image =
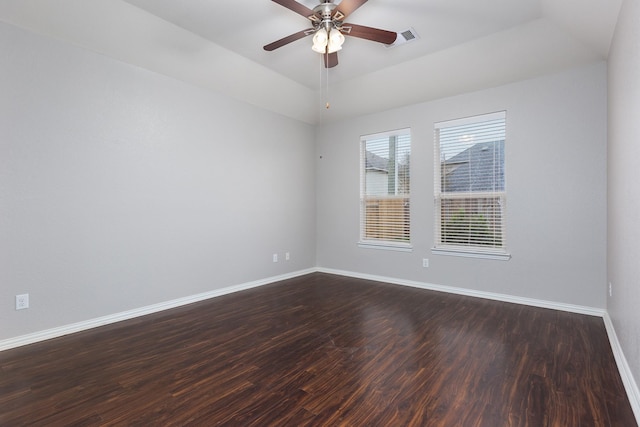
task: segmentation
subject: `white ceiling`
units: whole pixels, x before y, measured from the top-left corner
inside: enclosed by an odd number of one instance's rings
[[[412,27],[420,37],[417,41],[391,48],[370,41],[348,37],[339,56],[340,64],[326,73],[320,55],[312,51],[310,36],[270,52],[264,51],[261,46],[311,26],[305,18],[269,0],[20,0],[0,0],[0,20],[74,43],[97,52],[195,84],[209,88],[273,111],[311,123],[367,113],[507,83],[606,59],[622,0],[379,0],[370,0],[348,17],[347,22],[400,32]],[[331,111],[322,111],[326,94],[327,78],[331,97]],[[312,9],[319,0],[298,0]]]
[[[339,56],[339,66],[331,71],[335,82],[356,78],[375,70],[385,68],[513,27],[538,18],[541,14],[539,0],[486,0],[482,2],[466,0],[370,0],[350,15],[346,21],[358,24],[400,32],[412,27],[420,37],[418,41],[391,49],[379,43],[348,37]],[[307,19],[269,0],[235,0],[226,2],[207,0],[126,0],[132,4],[286,76],[312,89],[318,89],[320,82],[321,56],[311,50],[311,37],[299,40],[272,52],[265,52],[262,47],[266,44],[298,31],[312,27]],[[299,1],[310,9],[319,4],[319,0],[303,0]]]

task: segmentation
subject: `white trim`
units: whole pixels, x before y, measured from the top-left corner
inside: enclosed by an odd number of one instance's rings
[[[6,350],[90,329],[162,311],[224,295],[249,289],[292,278],[316,272],[314,268],[299,271],[227,287],[151,305],[75,323],[3,340],[0,340],[0,351]]]
[[[332,274],[400,285],[423,289],[525,305],[594,316],[603,318],[615,360],[636,419],[640,425],[640,392],[624,355],[611,320],[607,312],[603,309],[514,296],[433,284],[428,283],[394,278],[319,267],[299,271],[214,290],[153,305],[101,317],[4,340],[0,340],[0,351],[6,350],[110,324],[212,298],[316,272]]]
[[[413,252],[413,245],[394,244],[389,242],[381,243],[375,243],[363,241],[358,242],[358,247],[368,249],[387,250],[405,252]]]
[[[408,135],[411,136],[411,127],[396,129],[394,130],[381,132],[372,134],[364,135],[360,135],[360,142],[373,139],[387,138],[393,136],[404,136]]]
[[[434,247],[430,249],[432,253],[437,255],[452,256],[464,257],[473,258],[488,259],[508,261],[511,257],[510,253],[502,252],[476,251],[469,249],[465,250],[459,249],[454,249]]]
[[[442,292],[525,305],[599,317],[603,318],[606,331],[608,335],[613,354],[631,406],[638,424],[640,425],[640,391],[622,350],[609,315],[605,309],[549,301],[467,289],[393,278],[326,268],[318,268],[317,271],[325,273],[370,280]]]
[[[562,311],[599,317],[603,317],[606,311],[599,308],[569,304],[551,301],[535,299],[468,289],[447,286],[415,281],[394,278],[326,268],[317,268],[318,273],[319,272],[357,278],[399,285],[454,294],[474,297],[531,306],[558,310]]]
[[[473,124],[486,121],[497,120],[502,119],[506,120],[507,110],[502,110],[491,113],[487,113],[460,118],[442,121],[434,123],[434,128],[438,129],[469,124]]]
[[[603,318],[605,326],[609,339],[614,357],[616,361],[619,372],[637,422],[640,426],[640,390],[637,385],[617,337],[613,323],[608,313],[605,312]]]

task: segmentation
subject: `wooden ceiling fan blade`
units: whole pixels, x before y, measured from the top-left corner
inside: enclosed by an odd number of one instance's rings
[[[303,5],[294,0],[271,0],[274,2],[288,9],[305,17],[305,18],[309,18],[314,15],[314,11]]]
[[[391,31],[385,30],[353,24],[344,23],[340,29],[343,34],[359,38],[370,40],[389,45],[395,42],[397,37],[397,33]]]
[[[338,65],[338,56],[337,52],[327,54],[323,55],[324,59],[325,68],[332,68]]]
[[[348,16],[354,11],[368,1],[366,0],[342,0],[337,7],[334,12],[334,18],[342,20]]]
[[[313,33],[315,31],[312,29],[306,29],[290,35],[278,40],[264,46],[263,49],[267,51],[272,51],[278,48],[305,37]]]

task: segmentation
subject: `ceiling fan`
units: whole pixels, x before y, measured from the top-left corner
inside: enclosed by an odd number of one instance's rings
[[[303,16],[311,21],[312,27],[295,33],[264,46],[264,50],[271,51],[297,40],[313,34],[313,50],[323,54],[325,67],[329,69],[338,65],[338,56],[337,51],[341,49],[345,35],[369,40],[389,45],[396,41],[397,33],[385,30],[343,22],[351,13],[368,1],[366,0],[343,0],[338,4],[334,4],[332,0],[324,0],[312,10],[294,0],[271,0]]]

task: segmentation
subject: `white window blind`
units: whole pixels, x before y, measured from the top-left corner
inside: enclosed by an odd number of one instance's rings
[[[410,164],[411,140],[409,128],[397,131],[361,137],[360,179],[361,183],[360,200],[360,244],[386,245],[400,247],[410,245]]]
[[[434,132],[435,136],[434,194],[435,202],[435,249],[482,254],[505,254],[505,212],[506,208],[505,157],[506,111],[489,114],[444,122],[436,123]]]

